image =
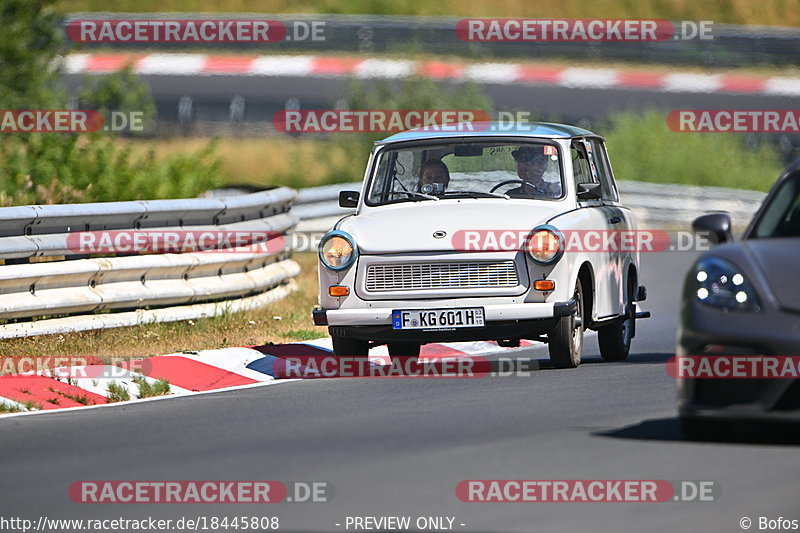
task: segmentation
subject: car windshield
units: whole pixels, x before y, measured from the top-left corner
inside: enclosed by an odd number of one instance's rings
[[[467,197],[476,198],[509,198],[556,199],[563,195],[562,167],[558,148],[555,144],[539,143],[480,142],[472,143],[457,142],[383,150],[374,165],[368,191],[367,204],[372,206],[399,202],[444,200]]]
[[[786,237],[800,237],[800,174],[796,174],[791,178],[787,179],[776,192],[756,223],[754,230],[750,237],[755,238]]]

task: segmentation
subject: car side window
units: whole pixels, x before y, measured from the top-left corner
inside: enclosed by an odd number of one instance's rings
[[[603,142],[598,139],[592,139],[588,142],[590,150],[590,156],[596,168],[601,186],[602,195],[604,200],[618,201],[619,197],[611,168]]]
[[[596,181],[592,174],[586,149],[582,142],[576,141],[572,143],[571,152],[571,156],[573,167],[573,175],[576,186],[582,183],[593,183]]]

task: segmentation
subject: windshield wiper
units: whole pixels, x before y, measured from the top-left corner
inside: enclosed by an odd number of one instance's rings
[[[437,201],[440,199],[439,198],[435,196],[422,193],[415,192],[409,191],[394,191],[394,193],[399,194],[406,194],[410,196],[423,198],[431,200]]]
[[[445,191],[442,196],[451,195],[465,195],[474,198],[482,198],[487,197],[508,199],[512,198],[509,195],[489,192],[475,191]]]

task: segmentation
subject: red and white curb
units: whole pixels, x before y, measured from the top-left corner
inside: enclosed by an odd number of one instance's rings
[[[589,68],[519,63],[468,63],[448,61],[422,61],[298,55],[242,56],[166,53],[137,54],[123,53],[97,53],[93,54],[72,54],[65,58],[65,71],[70,74],[99,74],[112,72],[132,64],[136,73],[144,75],[179,76],[328,77],[353,77],[365,79],[395,79],[415,75],[438,80],[465,81],[488,84],[520,84],[591,89],[642,89],[665,92],[716,93],[739,93],[778,96],[800,96],[800,78],[741,74],[713,74],[669,72],[632,69]]]
[[[282,379],[275,363],[286,357],[321,356],[331,354],[332,346],[330,337],[301,343],[229,348],[171,354],[124,362],[122,366],[102,364],[57,368],[22,374],[0,376],[0,404],[21,410],[0,415],[4,417],[71,409],[85,409],[127,404],[134,401],[163,399],[257,386],[294,382],[298,379]],[[506,351],[545,345],[522,340],[520,348],[502,348],[493,342],[474,342],[434,343],[423,346],[420,359],[426,361],[464,356],[483,356]],[[168,395],[139,398],[141,388],[137,382],[142,380],[152,385],[159,380],[168,380],[170,388]],[[370,361],[375,364],[388,364],[388,353],[385,345],[370,350]],[[109,402],[109,387],[111,383],[127,392],[131,400],[118,402]],[[36,405],[35,409],[28,410],[25,405]]]

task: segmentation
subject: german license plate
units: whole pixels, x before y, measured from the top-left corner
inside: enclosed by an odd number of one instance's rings
[[[484,309],[480,307],[473,308],[456,308],[413,310],[393,310],[392,317],[393,329],[445,329],[458,328],[481,327],[485,326],[484,317]]]

